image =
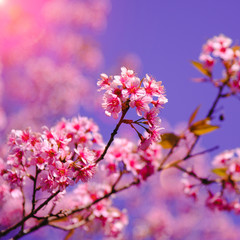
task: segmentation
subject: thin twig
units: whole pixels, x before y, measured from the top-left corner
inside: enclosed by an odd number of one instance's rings
[[[175,166],[174,164],[174,167],[183,172],[188,174],[188,175],[193,177],[198,180],[204,185],[209,185],[213,183],[217,183],[216,182],[215,180],[210,180],[206,178],[204,178],[197,176],[197,174],[192,171],[189,171],[180,166],[176,164]]]
[[[213,147],[211,148],[197,153],[189,155],[183,158],[183,160],[184,160],[195,157],[201,155],[206,154],[204,153],[208,153],[216,150],[220,147],[218,146]]]

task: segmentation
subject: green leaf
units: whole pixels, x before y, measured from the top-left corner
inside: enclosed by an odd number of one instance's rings
[[[195,68],[201,72],[203,74],[209,77],[213,76],[212,75],[210,71],[208,69],[204,68],[204,66],[199,62],[195,61],[191,61],[191,62]]]
[[[228,176],[227,172],[226,174],[227,168],[214,168],[216,169],[212,169],[212,172],[219,176],[223,178],[227,178]]]
[[[160,143],[163,148],[167,149],[171,148],[177,144],[180,139],[181,138],[173,133],[166,133],[162,135],[161,136],[161,141]]]
[[[194,132],[194,134],[199,136],[204,134],[209,133],[219,128],[219,126],[209,124],[210,118],[205,118],[207,119],[201,120],[199,121],[194,123],[189,129],[193,134]]]
[[[200,104],[195,110],[190,117],[188,124],[190,126],[194,120],[200,108]]]

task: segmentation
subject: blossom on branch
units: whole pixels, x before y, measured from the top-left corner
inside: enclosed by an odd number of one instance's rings
[[[63,191],[68,185],[72,185],[80,180],[85,182],[92,177],[95,171],[95,160],[102,150],[103,143],[102,138],[98,131],[98,127],[90,119],[79,117],[69,121],[63,120],[54,127],[50,129],[44,128],[42,133],[35,133],[28,129],[26,131],[12,130],[9,139],[10,153],[8,157],[7,166],[1,170],[1,175],[10,183],[13,188],[17,186],[22,187],[27,179],[35,179],[38,187],[44,191],[54,192],[59,189]],[[36,177],[32,176],[35,170]],[[36,170],[33,169],[35,165]]]
[[[105,90],[103,97],[103,101],[102,106],[105,110],[106,115],[111,116],[116,119],[118,118],[120,113],[125,115],[130,107],[136,109],[136,113],[141,118],[135,121],[124,119],[121,121],[127,124],[130,124],[132,128],[136,131],[141,140],[141,147],[146,149],[152,142],[156,142],[160,140],[160,132],[159,134],[161,120],[158,116],[161,107],[168,101],[165,96],[165,92],[164,87],[161,82],[157,82],[154,78],[146,74],[146,77],[141,80],[136,76],[135,72],[124,67],[121,67],[121,75],[111,76],[110,77],[105,74],[101,74],[101,80],[98,81],[97,84],[100,88],[99,90]],[[134,126],[134,125],[143,128],[147,131],[148,135],[146,138],[142,136]],[[149,127],[145,127],[146,124]]]

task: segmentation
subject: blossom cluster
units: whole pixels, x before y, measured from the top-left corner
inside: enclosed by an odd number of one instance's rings
[[[237,240],[239,235],[239,229],[238,224],[234,224],[230,216],[222,211],[217,211],[216,207],[214,211],[209,211],[205,203],[207,197],[202,191],[197,201],[193,201],[182,194],[182,189],[180,184],[175,184],[180,182],[182,175],[177,169],[169,169],[162,172],[160,178],[157,174],[151,177],[146,185],[142,184],[140,189],[132,189],[131,194],[127,191],[123,196],[119,196],[121,201],[125,202],[129,205],[128,213],[134,221],[128,231],[127,239],[138,239],[142,240],[149,239],[194,239],[198,240],[206,238],[224,240]],[[205,160],[203,156],[201,159],[201,164]],[[206,171],[206,166],[201,170]]]
[[[236,182],[240,181],[240,148],[235,148],[237,149],[227,150],[225,151],[216,156],[213,161],[213,166],[222,170],[223,176],[228,176],[229,179]]]
[[[211,192],[209,192],[209,195],[207,199],[206,200],[206,206],[213,210],[228,211],[235,210],[236,213],[239,213],[240,208],[239,204],[240,205],[238,201],[229,202],[225,196],[224,196],[219,192],[218,192],[214,194]]]
[[[240,213],[240,204],[239,199],[236,194],[238,194],[240,185],[239,186],[240,174],[240,149],[237,148],[232,150],[227,150],[221,153],[215,157],[212,163],[215,168],[211,170],[215,174],[214,179],[212,175],[210,180],[206,180],[205,184],[207,185],[212,182],[218,183],[217,187],[213,188],[207,187],[207,197],[205,198],[206,206],[213,210],[228,211],[233,211],[238,214]],[[203,181],[203,178],[195,179],[189,179],[185,173],[185,177],[182,181],[184,184],[184,192],[195,199],[199,196],[200,187],[199,182]],[[193,171],[189,171],[189,173],[194,173]]]
[[[68,121],[63,119],[54,127],[49,130],[46,126],[41,133],[32,132],[31,129],[21,130],[12,130],[9,139],[10,152],[7,161],[7,166],[1,170],[1,175],[11,184],[12,188],[16,187],[20,187],[24,185],[24,181],[29,178],[37,182],[37,187],[44,191],[54,192],[58,190],[63,191],[67,186],[79,181],[80,180],[84,182],[94,175],[95,167],[95,161],[101,152],[101,149],[103,145],[101,136],[95,123],[87,118],[83,117],[78,117]],[[32,168],[36,165],[36,169]]]
[[[140,119],[136,121],[126,120],[125,123],[129,124],[137,131],[133,126],[134,123],[146,129],[149,134],[148,138],[145,138],[140,135],[142,142],[143,149],[153,141],[158,141],[160,138],[159,130],[161,129],[160,124],[161,120],[158,116],[160,109],[168,100],[165,96],[165,92],[164,87],[161,82],[157,82],[154,78],[147,75],[141,80],[136,76],[135,72],[124,67],[121,67],[121,75],[109,76],[105,74],[101,74],[101,78],[96,84],[101,88],[98,90],[105,90],[102,106],[105,110],[106,115],[111,116],[116,119],[118,118],[120,113],[126,113],[130,106],[132,108],[136,108],[136,112]],[[147,124],[149,128],[147,129],[141,125]]]
[[[190,180],[188,175],[186,174],[184,174],[182,180],[181,178],[181,182],[183,186],[183,190],[184,194],[185,194],[190,197],[191,197],[195,200],[197,199],[198,195],[198,188],[195,186],[198,185]]]
[[[232,39],[231,39],[227,37],[222,34],[218,35],[220,36],[216,36],[208,40],[206,43],[203,47],[202,53],[200,55],[199,59],[203,64],[204,68],[208,70],[208,71],[212,76],[212,70],[218,59],[223,63],[225,70],[224,77],[222,78],[227,78],[226,80],[228,81],[228,85],[233,93],[239,93],[240,91],[240,47],[238,46],[231,46],[232,44]],[[219,85],[219,83],[215,81],[215,84]]]
[[[91,207],[87,208],[83,211],[72,215],[68,218],[68,223],[69,225],[78,223],[85,219],[88,223],[84,225],[84,230],[88,230],[94,227],[93,222],[100,223],[104,232],[106,236],[115,238],[119,236],[122,232],[124,228],[128,223],[128,219],[125,208],[122,212],[117,208],[113,207],[111,198],[106,198],[94,204],[91,204],[98,199],[103,198],[107,194],[111,192],[111,186],[104,184],[95,184],[88,183],[84,184],[79,184],[75,190],[69,194],[68,194],[59,202],[59,206],[65,209],[66,207],[66,201],[72,209],[76,209],[91,205]]]
[[[160,164],[160,160],[162,156],[162,149],[160,145],[156,143],[151,144],[146,150],[138,149],[136,145],[132,142],[126,139],[116,138],[113,145],[109,149],[108,153],[106,154],[104,168],[106,172],[110,175],[116,173],[120,171],[126,171],[132,173],[135,177],[139,177],[141,179],[146,180],[150,176],[156,172]],[[122,167],[121,165],[122,162]]]

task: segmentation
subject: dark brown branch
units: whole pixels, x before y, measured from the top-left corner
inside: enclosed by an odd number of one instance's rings
[[[34,182],[33,184],[33,188],[32,203],[32,208],[31,212],[33,212],[35,208],[36,200],[36,195],[37,189],[36,187],[38,175],[40,172],[40,171],[37,166],[38,165],[36,165]]]
[[[115,128],[111,134],[111,136],[103,152],[100,157],[96,160],[96,164],[97,163],[104,159],[105,156],[108,150],[114,139],[114,138],[118,131],[120,126],[122,123],[126,114],[129,109],[129,105],[123,110],[122,115],[118,123]]]
[[[199,177],[197,174],[192,171],[189,171],[178,165],[174,165],[174,167],[185,173],[189,174],[188,175],[193,177],[198,180],[204,185],[209,185],[213,183],[217,183],[216,182],[215,180],[210,180],[206,178]]]
[[[26,216],[20,221],[11,227],[10,227],[7,229],[0,232],[0,237],[3,236],[7,235],[10,232],[15,229],[19,227],[35,214],[51,201],[60,191],[59,189],[58,191],[53,194],[41,204],[33,211]]]
[[[91,203],[84,207],[68,211],[69,212],[63,212],[65,213],[60,212],[54,215],[50,215],[45,217],[39,224],[31,228],[24,231],[25,232],[20,232],[12,239],[18,239],[25,235],[29,234],[35,231],[44,226],[48,225],[59,228],[55,225],[52,225],[52,221],[53,223],[56,219],[57,220],[68,217],[78,212],[80,212],[84,210],[88,210],[90,207],[99,202],[110,197],[112,195],[118,192],[120,192],[129,188],[140,183],[140,180],[138,179],[134,179],[132,182],[118,189],[112,188],[111,192],[110,192],[106,194],[102,197],[97,199]],[[118,178],[116,182],[117,182],[121,179]],[[37,210],[36,208],[35,212]]]

